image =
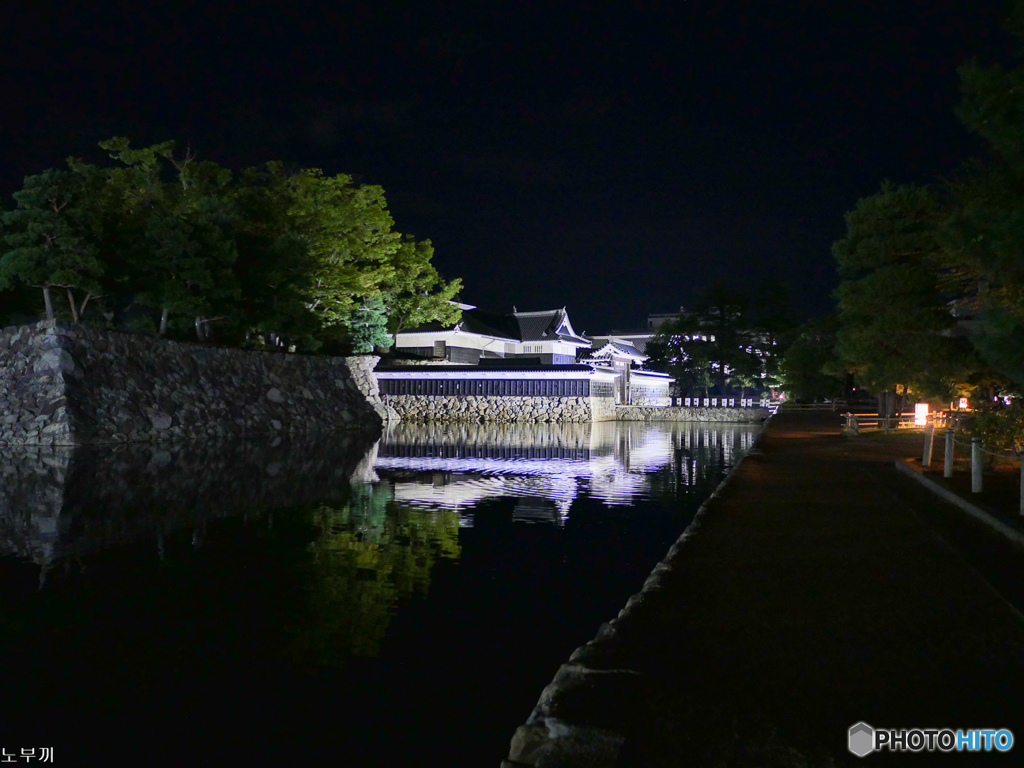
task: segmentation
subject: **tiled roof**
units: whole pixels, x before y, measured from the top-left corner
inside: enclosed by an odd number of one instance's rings
[[[593,358],[605,357],[613,355],[620,355],[628,357],[638,361],[642,361],[648,359],[632,342],[620,339],[610,339],[603,345],[592,353]]]
[[[512,315],[492,313],[477,309],[466,311],[462,315],[462,328],[468,332],[489,336],[517,341],[519,340],[519,328]]]
[[[463,310],[460,322],[454,327],[464,329],[466,332],[514,341],[519,341],[519,328],[513,316],[488,312],[474,308],[469,310]],[[415,327],[403,330],[402,333],[435,332],[453,329],[442,326],[439,322],[428,322]]]
[[[518,312],[514,313],[520,329],[522,341],[540,341],[557,339],[584,344],[589,344],[589,340],[581,337],[572,332],[571,322],[569,322],[566,310],[562,309],[533,312]],[[563,325],[567,327],[569,331],[558,332]]]
[[[562,314],[560,310],[552,310],[541,313],[515,313],[514,318],[517,323],[522,341],[539,341],[552,339]]]
[[[564,309],[549,310],[536,312],[515,312],[508,314],[493,313],[474,308],[463,312],[459,327],[467,332],[476,334],[522,342],[550,341],[557,339],[589,345],[589,340],[568,332],[557,333],[564,324],[571,332],[571,324]],[[430,332],[447,330],[438,323],[431,322],[403,331],[403,333]]]
[[[632,345],[639,353],[646,355],[646,346],[654,334],[650,331],[640,331],[634,331],[612,332],[608,334],[601,334],[593,336],[591,339],[594,344],[595,348],[599,348],[608,343],[624,343]]]

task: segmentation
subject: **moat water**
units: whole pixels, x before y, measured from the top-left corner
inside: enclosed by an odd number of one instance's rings
[[[0,451],[0,664],[4,677],[0,747],[12,753],[48,747],[63,765],[236,765],[498,766],[513,734],[561,663],[624,605],[759,431],[759,427],[682,423],[517,426],[398,425],[374,445],[349,437],[296,442],[123,447],[119,450]]]

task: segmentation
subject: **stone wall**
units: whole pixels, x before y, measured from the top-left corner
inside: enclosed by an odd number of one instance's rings
[[[616,418],[616,407],[614,394],[607,396],[592,396],[590,399],[592,418],[593,421],[614,421]]]
[[[771,414],[767,409],[755,408],[702,408],[637,406],[636,405],[624,406],[615,406],[615,419],[622,421],[680,421],[742,423],[760,423]]]
[[[658,385],[644,385],[633,382],[630,383],[630,404],[634,406],[643,406],[660,407],[670,405],[669,384],[667,380],[663,383]]]
[[[400,395],[385,395],[381,398],[385,404],[394,409],[403,421],[420,422],[491,422],[504,423],[527,422],[589,422],[593,420],[591,401],[609,398],[571,397],[454,396]]]
[[[381,401],[373,372],[377,357],[323,357],[241,350],[157,340],[150,337],[96,330],[62,321],[0,329],[0,445],[65,445],[318,432],[352,429],[379,432],[384,421],[393,415]]]

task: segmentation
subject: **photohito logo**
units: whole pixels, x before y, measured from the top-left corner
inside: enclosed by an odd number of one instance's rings
[[[858,722],[848,730],[848,750],[858,757],[864,757],[875,751],[887,750],[897,752],[940,751],[944,752],[959,751],[973,752],[980,751],[993,751],[1005,752],[1011,749],[1014,739],[1012,732],[1007,729],[975,729],[963,730],[941,729],[887,729],[875,728],[863,722]]]

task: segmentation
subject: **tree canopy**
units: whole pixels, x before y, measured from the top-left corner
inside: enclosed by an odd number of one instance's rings
[[[832,247],[842,281],[836,292],[840,325],[836,335],[839,356],[863,385],[876,392],[909,388],[926,395],[947,395],[957,379],[966,375],[974,363],[966,345],[949,333],[957,323],[950,310],[950,298],[941,288],[943,257],[936,235],[943,214],[933,192],[925,186],[883,184],[881,192],[859,201],[854,209],[846,215],[847,235]]]
[[[396,232],[381,186],[360,184],[345,174],[329,176],[318,169],[289,170],[276,161],[235,173],[211,161],[199,161],[193,152],[177,153],[173,141],[135,149],[125,137],[99,142],[112,162],[101,166],[70,158],[67,169],[50,169],[26,179],[22,190],[14,194],[15,208],[3,214],[0,235],[0,290],[41,289],[47,318],[66,313],[74,319],[185,337],[193,333],[200,340],[303,349],[367,347],[367,338],[353,339],[354,328],[365,336],[367,308],[372,307],[377,328],[369,347],[388,347],[387,331],[430,320],[454,324],[460,315],[454,300],[462,282],[442,280],[432,264],[433,244]],[[67,313],[53,302],[52,289],[63,289],[68,299]]]
[[[1024,232],[1024,67],[1006,68],[971,61],[959,68],[962,97],[957,113],[966,128],[985,141],[985,155],[968,160],[952,178],[925,185],[885,183],[877,194],[860,200],[846,217],[847,233],[832,249],[842,281],[836,293],[838,304],[837,349],[842,363],[857,375],[858,381],[878,394],[899,389],[925,397],[947,397],[973,389],[986,392],[988,403],[992,389],[1019,393],[1024,383],[1024,352],[1019,341],[1024,335],[1024,262],[1020,250]],[[1024,43],[1024,1],[1015,4],[1007,28]]]
[[[758,290],[749,296],[729,290],[723,285],[716,285],[705,291],[698,299],[693,309],[663,323],[647,344],[648,366],[672,375],[678,388],[683,392],[705,395],[714,390],[722,394],[732,390],[744,397],[747,392],[762,392],[779,385],[778,362],[782,335],[790,328],[784,294],[777,290]]]

